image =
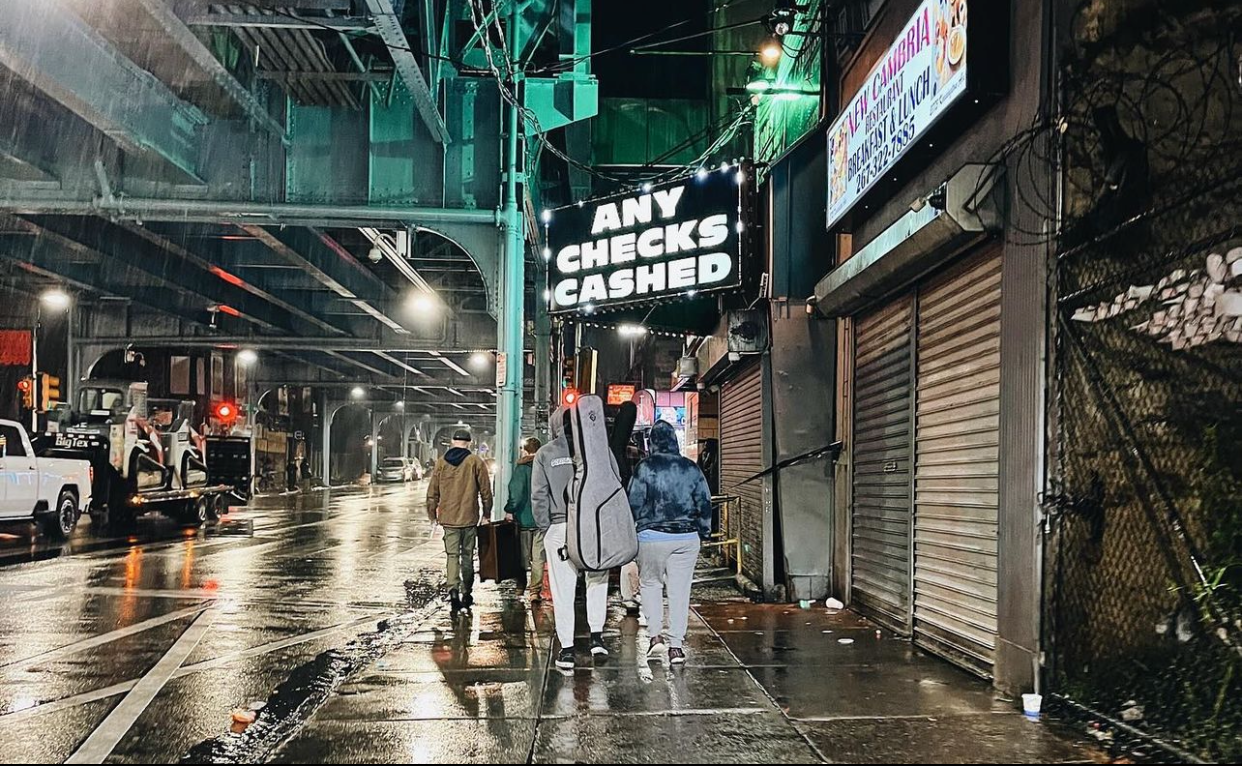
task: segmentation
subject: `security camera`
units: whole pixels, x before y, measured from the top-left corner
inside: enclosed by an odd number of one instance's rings
[[[371,262],[376,263],[380,262],[383,258],[383,254],[378,246],[372,246],[368,253],[368,258]]]

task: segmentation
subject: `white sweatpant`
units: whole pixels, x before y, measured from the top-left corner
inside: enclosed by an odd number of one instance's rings
[[[552,524],[545,534],[545,549],[549,566],[549,577],[552,594],[556,631],[562,647],[571,648],[574,644],[576,609],[575,601],[578,571],[572,562],[561,558],[561,549],[565,547],[567,523]],[[591,632],[602,632],[605,625],[607,606],[608,572],[589,572],[585,573],[586,581],[587,620]]]
[[[659,637],[664,628],[664,590],[668,592],[668,643],[671,648],[682,648],[687,630],[692,584],[701,545],[700,539],[694,539],[687,541],[670,541],[640,542],[638,562],[642,584],[642,608],[649,625],[649,633],[652,638]]]
[[[620,593],[622,601],[628,604],[634,604],[639,602],[641,595],[641,581],[637,559],[623,566],[620,573]]]

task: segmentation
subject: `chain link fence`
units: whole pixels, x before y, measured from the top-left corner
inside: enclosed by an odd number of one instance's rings
[[[1239,81],[1239,9],[1206,2],[1089,2],[1079,4],[1071,15],[1062,72],[1062,157],[1067,215],[1057,247],[1055,337],[1054,457],[1047,497],[1046,633],[1051,691],[1151,737],[1186,758],[1242,761],[1242,387],[1242,85]]]

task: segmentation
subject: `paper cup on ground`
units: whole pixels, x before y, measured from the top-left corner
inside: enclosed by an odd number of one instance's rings
[[[1023,694],[1022,697],[1024,714],[1030,717],[1039,717],[1042,705],[1042,696],[1038,694]]]

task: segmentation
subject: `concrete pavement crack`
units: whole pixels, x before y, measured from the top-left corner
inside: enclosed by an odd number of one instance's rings
[[[374,632],[362,634],[342,647],[325,651],[310,661],[295,668],[267,699],[255,722],[240,733],[230,732],[204,741],[193,747],[179,762],[186,764],[264,763],[299,732],[331,695],[363,668],[379,659],[409,636],[420,631],[443,606],[439,599],[441,572],[433,567],[419,571],[414,587],[406,586],[410,610],[392,619],[381,621]]]

